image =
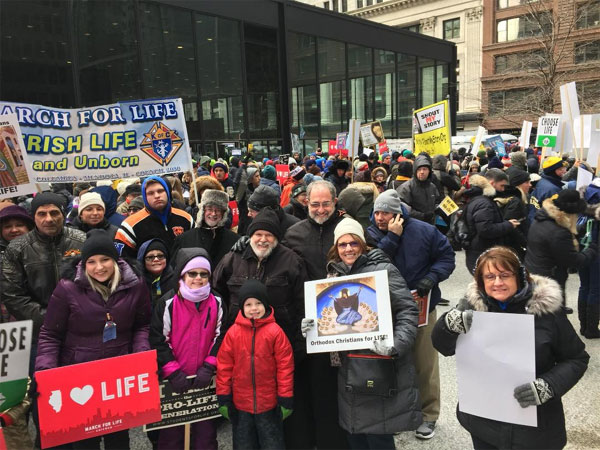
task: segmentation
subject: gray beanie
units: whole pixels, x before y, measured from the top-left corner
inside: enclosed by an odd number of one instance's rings
[[[373,211],[376,212],[378,211],[389,212],[396,214],[402,214],[401,201],[396,190],[390,189],[381,193],[374,202]]]
[[[512,165],[524,170],[526,170],[527,166],[527,156],[525,152],[519,151],[518,152],[514,152],[510,154],[510,157]]]
[[[209,205],[215,206],[224,211],[223,218],[217,225],[217,227],[223,226],[226,222],[228,218],[229,206],[228,208],[229,196],[223,191],[212,189],[206,189],[202,194],[202,195],[196,220],[196,226],[200,227],[202,225],[204,216],[204,208]]]

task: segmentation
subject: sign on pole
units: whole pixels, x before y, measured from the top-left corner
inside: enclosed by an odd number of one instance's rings
[[[530,139],[532,128],[532,122],[528,121],[523,121],[523,123],[521,133],[519,139],[519,146],[524,150],[529,147],[530,143]]]
[[[361,121],[357,119],[351,119],[349,122],[349,127],[348,138],[346,146],[349,151],[349,157],[351,160],[358,155],[359,143],[360,129]]]
[[[4,411],[13,406],[20,404],[24,398],[27,390],[33,323],[30,319],[25,321],[11,322],[0,325],[0,411]]]
[[[37,191],[34,181],[34,176],[27,153],[26,153],[21,131],[16,114],[7,114],[0,117],[0,199],[13,197],[31,194]]]
[[[500,135],[496,135],[490,137],[486,139],[486,145],[491,148],[495,150],[498,154],[500,156],[506,156],[506,148],[504,144],[504,142],[501,136]]]
[[[548,114],[539,118],[536,142],[536,146],[541,147],[555,147],[557,143],[557,137],[561,121],[561,116],[557,114]]]
[[[479,125],[478,129],[473,145],[471,148],[471,153],[473,153],[476,155],[479,150],[484,137],[485,136],[487,132],[485,128]]]
[[[291,137],[292,151],[293,153],[297,152],[300,153],[300,148],[299,137],[297,134],[291,133]]]
[[[451,138],[449,112],[449,105],[447,100],[446,100],[427,106],[421,109],[415,110],[414,115],[417,121],[417,130],[414,135],[415,145],[415,153],[426,152],[432,156],[437,154],[448,155],[451,150]]]

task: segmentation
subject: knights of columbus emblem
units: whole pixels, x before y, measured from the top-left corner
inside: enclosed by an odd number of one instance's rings
[[[162,166],[167,166],[183,144],[183,139],[179,136],[175,130],[171,130],[161,122],[156,122],[152,127],[148,133],[144,133],[144,137],[140,144],[140,149]]]

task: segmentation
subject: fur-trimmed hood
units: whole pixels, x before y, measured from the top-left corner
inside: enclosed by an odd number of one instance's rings
[[[553,202],[552,198],[547,198],[542,202],[542,207],[550,218],[556,222],[560,226],[570,231],[572,235],[577,235],[577,230],[576,226],[578,215],[576,214],[570,214],[560,210]]]
[[[531,297],[525,305],[526,313],[541,316],[547,314],[554,314],[562,308],[562,292],[560,286],[555,280],[545,277],[531,274],[533,288]],[[472,309],[476,311],[485,312],[489,311],[489,307],[485,298],[479,290],[476,281],[473,281],[468,285],[466,295],[459,301],[459,309],[463,310]]]
[[[482,195],[489,197],[493,197],[496,195],[496,191],[489,181],[483,176],[474,174],[469,177],[469,181],[471,188],[477,187],[482,190]]]

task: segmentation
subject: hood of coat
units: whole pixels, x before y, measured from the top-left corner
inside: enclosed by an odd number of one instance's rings
[[[428,167],[430,171],[427,180],[431,179],[432,175],[432,165],[431,161],[429,157],[424,155],[420,155],[416,157],[413,169],[413,173],[415,180],[417,171],[420,167]]]
[[[576,214],[569,214],[559,209],[550,198],[543,200],[542,207],[544,209],[536,214],[536,220],[552,219],[560,226],[568,230],[572,235],[577,235],[577,230],[576,226],[578,215]],[[545,210],[547,218],[542,214]]]
[[[141,265],[137,260],[129,258],[119,258],[117,261],[121,274],[121,280],[117,289],[118,290],[128,288],[137,284],[142,277],[142,272],[143,273]],[[71,258],[63,263],[61,266],[61,279],[68,279],[76,284],[84,287],[88,287],[89,283],[85,274],[85,269],[80,256],[75,258]]]
[[[214,270],[214,267],[212,267],[212,262],[209,255],[205,249],[197,247],[193,247],[191,248],[182,248],[178,250],[175,256],[174,272],[179,279],[181,277],[181,273],[185,267],[188,262],[192,259],[199,256],[206,258],[210,262],[211,266],[211,275]]]
[[[481,189],[483,195],[489,197],[493,197],[496,195],[496,191],[489,181],[483,176],[475,174],[469,177],[469,181],[472,188],[477,188]]]
[[[117,206],[118,195],[117,191],[110,186],[96,186],[89,191],[94,192],[100,195],[105,206],[105,212],[104,217],[107,218],[115,214]]]
[[[327,273],[335,273],[341,275],[348,275],[354,273],[361,273],[361,269],[368,264],[376,265],[382,263],[391,263],[389,258],[381,249],[376,248],[371,250],[364,254],[360,255],[351,267],[349,267],[341,261],[330,261],[327,265]]]
[[[448,159],[446,156],[442,155],[436,155],[433,159],[432,164],[432,168],[435,170],[439,170],[443,172],[445,172],[449,169],[448,164]]]
[[[531,277],[533,286],[531,298],[526,302],[526,312],[533,315],[540,316],[557,312],[562,308],[562,294],[560,286],[557,282],[549,278],[531,274]],[[476,281],[472,281],[467,287],[467,291],[464,298],[475,311],[487,312],[489,310],[488,305],[484,297],[478,288]]]
[[[269,312],[266,316],[259,319],[252,320],[248,318],[243,315],[241,309],[238,313],[235,320],[235,323],[242,327],[249,328],[258,328],[265,325],[269,323],[275,322],[274,311],[272,306],[269,306]]]

